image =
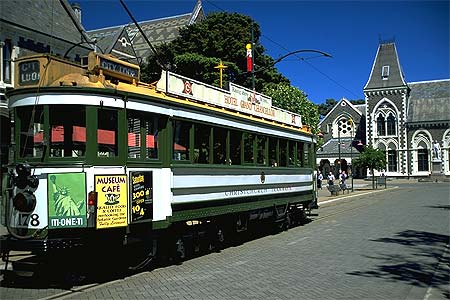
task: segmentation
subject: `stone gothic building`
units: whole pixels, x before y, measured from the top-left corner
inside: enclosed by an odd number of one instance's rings
[[[330,112],[320,123],[321,130],[324,134],[325,144],[317,151],[317,162],[320,169],[326,172],[330,170],[336,173],[340,170],[351,170],[351,161],[358,156],[364,145],[370,145],[385,152],[387,164],[384,170],[378,170],[375,176],[382,172],[387,176],[402,177],[450,176],[450,79],[415,82],[407,82],[402,70],[395,43],[391,42],[384,42],[379,45],[367,83],[364,87],[365,105],[353,105],[345,99],[340,100]],[[355,176],[360,175],[364,177],[355,170]]]

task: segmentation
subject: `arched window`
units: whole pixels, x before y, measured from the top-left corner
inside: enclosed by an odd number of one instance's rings
[[[385,117],[380,114],[377,119],[377,132],[378,136],[384,136],[386,135],[385,122]]]
[[[390,113],[387,119],[387,135],[396,135],[396,118],[392,115],[394,114]]]
[[[428,150],[426,149],[418,149],[418,171],[428,171]]]
[[[391,172],[397,172],[397,151],[395,150],[388,150],[388,171]]]

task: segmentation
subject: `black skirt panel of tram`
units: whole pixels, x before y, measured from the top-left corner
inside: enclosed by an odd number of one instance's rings
[[[24,240],[4,235],[6,236],[0,236],[0,247],[2,256],[6,254],[11,251],[29,251],[33,253],[43,253],[58,250],[62,250],[71,249],[83,246],[83,240],[80,238],[66,238],[44,239],[43,240],[29,239]]]

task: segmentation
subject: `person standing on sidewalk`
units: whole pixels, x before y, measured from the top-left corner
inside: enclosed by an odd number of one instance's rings
[[[335,178],[332,172],[330,171],[328,176],[327,177],[328,181],[328,185],[330,186],[334,185],[334,182]]]
[[[318,189],[322,189],[322,185],[323,175],[321,172],[322,171],[318,171],[317,181],[317,185]]]
[[[345,172],[346,171],[342,171],[339,176],[339,184],[342,190],[345,190],[346,188],[346,183],[345,183],[347,176]]]

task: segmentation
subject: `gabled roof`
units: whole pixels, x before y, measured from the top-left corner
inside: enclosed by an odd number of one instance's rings
[[[361,115],[364,115],[366,110],[366,104],[357,104],[359,105],[354,105],[354,109],[355,108],[359,111]]]
[[[407,123],[425,123],[448,122],[450,121],[450,79],[446,79],[444,80],[438,80],[407,83],[410,88],[410,95],[407,110]]]
[[[324,157],[337,156],[339,152],[339,150],[342,158],[344,156],[349,156],[352,154],[356,156],[356,155],[360,153],[357,148],[353,147],[351,149],[352,138],[348,137],[350,138],[344,138],[336,139],[338,138],[333,138],[329,140],[316,151],[317,158],[318,157]],[[340,150],[339,149],[339,142],[340,144]],[[356,142],[355,140],[354,143]]]
[[[354,105],[349,101],[345,98],[342,98],[341,100],[336,103],[336,104],[327,114],[319,123],[319,126],[328,119],[328,118],[335,110],[339,109],[343,111],[345,111],[341,108],[344,106],[350,107],[350,109],[354,111],[359,115],[361,116],[363,114],[359,108],[358,110],[358,107]]]
[[[118,58],[135,64],[139,64],[141,62],[137,59],[137,55],[128,34],[125,25],[116,31],[111,33],[111,35],[100,36],[96,38],[97,42],[96,44],[100,53],[111,54]]]
[[[153,46],[164,43],[168,43],[178,37],[180,28],[190,25],[203,19],[204,15],[202,5],[200,0],[198,0],[192,12],[175,16],[171,16],[163,18],[138,22],[139,25]],[[111,46],[115,44],[118,32],[125,28],[136,52],[138,59],[145,59],[152,54],[152,51],[137,27],[131,23],[129,24],[121,25],[88,31],[88,33],[92,38],[96,38],[98,40],[100,48],[106,53],[107,53],[106,49],[111,49]]]
[[[77,44],[81,42],[89,39],[83,27],[80,23],[71,6],[66,0],[2,0],[0,3],[0,21],[5,22],[24,29],[30,31],[41,33],[47,36],[56,38],[73,44]],[[83,46],[89,47],[87,44]]]
[[[393,87],[397,87],[406,86],[406,84],[399,60],[395,44],[394,42],[387,42],[385,43],[380,43],[377,52],[371,71],[368,81],[365,86],[363,90],[380,89]],[[388,72],[383,74],[383,67],[385,67],[385,72]]]

